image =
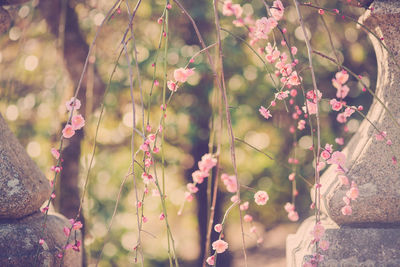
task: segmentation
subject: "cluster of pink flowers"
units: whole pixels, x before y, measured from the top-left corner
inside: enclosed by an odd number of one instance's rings
[[[71,121],[70,123],[66,124],[62,132],[64,138],[71,138],[75,133],[75,131],[80,129],[85,125],[85,121],[82,115],[78,114],[72,116]],[[66,107],[68,111],[76,111],[81,107],[81,103],[79,99],[77,99],[73,97],[68,101],[66,103]]]
[[[194,68],[179,68],[174,71],[174,81],[171,80],[167,82],[167,86],[172,92],[176,92],[179,86],[178,87],[178,83],[185,83],[189,77],[193,75],[194,73]]]
[[[353,180],[350,187],[350,189],[346,192],[346,196],[343,197],[343,202],[344,200],[345,205],[341,210],[342,214],[345,215],[351,215],[352,213],[352,209],[350,205],[350,202],[357,199],[359,195],[359,191],[357,185]],[[343,185],[348,185],[348,181],[347,177],[342,177],[340,178]],[[344,183],[342,181],[343,179]]]
[[[285,204],[284,209],[285,209],[287,213],[288,211],[288,216],[289,220],[294,222],[297,221],[298,221],[299,217],[298,213],[295,210],[295,205],[291,203],[290,204],[289,202]]]
[[[211,154],[206,154],[202,156],[201,161],[198,162],[198,165],[199,169],[193,172],[192,175],[193,183],[188,183],[187,186],[188,191],[185,192],[185,200],[189,202],[193,200],[193,195],[191,194],[194,194],[198,192],[198,187],[195,185],[203,183],[204,179],[209,176],[209,173],[212,168],[216,166],[217,162],[217,159]]]
[[[321,250],[325,251],[329,249],[329,242],[326,240],[322,240],[322,236],[323,237],[325,233],[325,229],[319,220],[314,226],[314,227],[310,234],[313,236],[311,243],[314,244],[318,242],[318,245]],[[314,267],[319,265],[317,264],[321,262],[324,260],[324,256],[319,253],[316,253],[312,255],[311,259],[303,264],[303,267]]]

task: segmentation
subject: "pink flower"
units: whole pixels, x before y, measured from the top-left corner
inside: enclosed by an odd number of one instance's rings
[[[346,118],[345,113],[340,113],[336,116],[338,117],[336,118],[339,123],[343,123],[347,122],[347,116]]]
[[[317,104],[308,100],[306,101],[307,105],[308,112],[311,116],[312,115],[317,113]]]
[[[193,195],[189,192],[185,192],[185,200],[189,202],[191,202],[193,199]]]
[[[277,0],[273,2],[273,6],[270,9],[271,14],[276,21],[279,21],[283,16],[284,11],[284,7],[281,1],[279,0]]]
[[[348,178],[344,175],[339,175],[338,178],[342,185],[348,185],[349,183]]]
[[[346,117],[350,117],[355,111],[353,108],[347,107],[344,112],[344,114]]]
[[[164,220],[165,218],[165,214],[163,213],[162,212],[159,216],[159,220]]]
[[[63,231],[66,237],[67,235],[67,238],[70,234],[70,229],[68,227],[64,227],[63,230]]]
[[[262,17],[264,18],[258,19],[255,23],[255,29],[254,34],[257,39],[268,39],[268,36],[271,31],[277,26],[277,22],[274,18],[270,17],[271,18]]]
[[[329,242],[326,240],[321,240],[319,243],[319,248],[323,250],[324,251],[328,250],[329,248]]]
[[[54,148],[52,148],[51,151],[51,153],[55,159],[59,159],[60,155],[60,154],[58,150]]]
[[[204,172],[199,170],[196,170],[196,171],[192,173],[192,177],[194,182],[199,184],[203,183],[205,177],[208,177],[208,172]]]
[[[214,250],[218,253],[223,253],[227,248],[228,250],[228,243],[220,239],[218,240],[213,242],[212,245],[213,250]]]
[[[288,82],[289,85],[295,86],[300,84],[301,80],[302,79],[298,76],[296,71],[293,71],[290,76]]]
[[[350,215],[352,214],[352,210],[351,206],[347,205],[345,205],[341,210],[342,214],[345,215]]]
[[[325,229],[321,224],[320,222],[319,222],[315,224],[314,228],[311,233],[314,237],[316,241],[319,241],[324,234],[325,233]]]
[[[281,91],[275,94],[275,96],[278,100],[282,100],[286,99],[289,95],[289,91],[287,90],[283,91]]]
[[[81,103],[79,99],[72,97],[70,100],[65,103],[67,110],[70,111],[72,110],[72,107],[74,107],[74,110],[78,110],[81,106]],[[75,98],[75,103],[74,101]]]
[[[342,138],[335,138],[335,142],[339,145],[343,145],[344,143],[344,139]]]
[[[299,220],[299,216],[297,212],[296,211],[292,211],[288,213],[288,216],[289,220],[294,222]]]
[[[295,177],[295,173],[291,173],[288,177],[288,178],[290,181],[294,181]]]
[[[235,193],[237,190],[237,185],[236,176],[232,175],[233,176],[229,176],[229,175],[224,173],[224,174],[221,175],[221,179],[225,185],[228,192]]]
[[[255,202],[258,205],[265,205],[269,199],[269,197],[267,193],[268,192],[263,191],[259,191],[257,192],[256,192],[254,196]]]
[[[78,230],[82,228],[83,226],[83,224],[79,221],[75,221],[77,222],[73,223],[73,229]]]
[[[214,230],[219,233],[222,231],[222,224],[217,224],[214,226]]]
[[[244,219],[245,222],[251,222],[253,219],[254,218],[250,215],[246,214],[243,219]]]
[[[40,245],[44,244],[45,241],[42,239],[40,239],[39,242]]]
[[[174,71],[174,79],[179,82],[183,83],[187,81],[188,77],[189,77],[194,74],[194,68],[190,69],[179,68]]]
[[[340,111],[342,107],[342,102],[338,101],[335,99],[331,99],[330,102],[330,104],[332,108],[332,110],[336,111]]]
[[[248,210],[249,206],[249,202],[247,201],[245,202],[244,203],[240,205],[240,210],[244,211],[247,210]]]
[[[74,130],[78,130],[82,128],[85,124],[85,121],[82,115],[74,115],[71,120],[71,123]]]
[[[272,116],[269,110],[267,109],[263,106],[261,106],[259,110],[260,114],[266,119],[269,119],[271,116],[272,118]]]
[[[188,183],[187,186],[188,191],[191,193],[196,193],[198,192],[198,188],[194,185],[196,184],[190,183]]]
[[[208,257],[206,261],[207,263],[207,264],[211,265],[215,265],[215,256],[212,256]]]
[[[386,138],[387,134],[386,131],[382,131],[378,134],[375,134],[375,139],[378,141],[382,141]]]
[[[348,81],[349,75],[347,72],[348,71],[343,70],[341,71],[336,73],[335,77],[338,83],[342,84],[342,85]]]
[[[335,151],[331,156],[331,157],[328,161],[329,164],[334,164],[338,165],[342,167],[344,166],[346,162],[346,158],[345,154],[339,151]]]
[[[330,158],[330,154],[327,150],[323,150],[321,153],[321,157],[325,160],[328,160]]]
[[[175,82],[171,81],[167,81],[167,85],[168,89],[169,89],[174,92],[176,92],[178,88],[177,84]]]
[[[149,220],[148,219],[147,217],[143,215],[142,218],[143,223],[145,223]]]
[[[75,133],[75,131],[72,125],[68,124],[67,123],[62,131],[63,137],[66,138],[71,138]]]
[[[336,96],[338,98],[345,98],[348,94],[350,90],[350,88],[346,85],[341,86],[337,91]]]
[[[212,154],[206,154],[202,156],[201,160],[198,164],[200,170],[204,172],[209,172],[217,163],[217,159],[214,158]]]
[[[359,195],[359,191],[356,184],[353,182],[351,187],[349,191],[347,191],[346,196],[352,200],[353,200],[357,199]]]
[[[284,207],[284,208],[288,213],[294,211],[295,209],[295,207],[292,203],[288,202],[287,202]]]
[[[300,130],[301,130],[305,129],[306,121],[304,120],[299,120],[297,128]]]

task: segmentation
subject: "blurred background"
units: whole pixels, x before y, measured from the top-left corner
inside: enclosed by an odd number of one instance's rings
[[[133,248],[137,239],[135,197],[131,177],[125,183],[114,224],[108,238],[106,234],[121,183],[129,169],[132,122],[129,82],[129,69],[124,57],[119,61],[107,95],[103,95],[121,48],[120,42],[128,24],[128,16],[125,4],[121,4],[120,12],[115,12],[101,30],[90,58],[88,68],[79,97],[83,104],[81,111],[86,120],[85,128],[67,142],[64,154],[65,162],[54,207],[68,218],[75,217],[81,189],[85,180],[94,143],[94,136],[102,102],[106,106],[97,141],[97,151],[90,175],[84,206],[86,264],[92,267],[98,259],[99,252],[106,239],[100,266],[126,266],[134,263]],[[64,103],[71,98],[76,87],[89,46],[113,2],[106,0],[34,0],[23,5],[7,7],[13,19],[10,29],[0,37],[0,111],[29,154],[49,179],[53,176],[49,168],[55,163],[50,153],[51,147],[58,147],[61,129],[68,119]],[[309,129],[297,133],[295,141],[288,128],[296,125],[282,103],[272,109],[272,118],[267,121],[257,112],[261,105],[267,106],[274,97],[275,89],[261,61],[244,43],[223,32],[224,65],[229,102],[235,136],[272,156],[272,160],[241,142],[235,143],[239,178],[242,184],[268,192],[270,199],[266,206],[254,206],[253,192],[244,190],[242,199],[251,203],[248,213],[253,216],[258,233],[264,237],[264,244],[257,245],[255,236],[250,233],[250,225],[245,224],[246,238],[250,261],[262,266],[284,266],[285,235],[295,232],[297,224],[289,221],[283,205],[292,200],[292,183],[287,179],[292,170],[284,167],[294,154],[293,143],[297,142],[296,156],[300,161],[296,171],[313,183],[312,152],[308,150],[312,143]],[[180,88],[168,107],[165,132],[166,178],[169,218],[176,244],[178,255],[183,266],[199,266],[204,247],[207,215],[205,200],[206,183],[201,185],[194,202],[187,203],[181,216],[176,215],[184,199],[185,186],[202,155],[208,152],[211,111],[219,109],[213,102],[214,88],[213,77],[204,55],[199,55],[193,65],[197,72]],[[363,81],[374,90],[376,77],[376,61],[372,47],[365,33],[352,21],[325,13],[324,18],[330,30],[337,53],[343,64],[364,77]],[[146,104],[151,86],[161,26],[157,22],[163,11],[166,2],[150,0],[141,3],[133,23]],[[191,57],[201,49],[190,22],[173,3],[170,15],[170,42],[167,56],[168,77],[173,78],[173,69],[185,66]],[[142,239],[146,266],[167,266],[168,257],[165,224],[158,219],[161,209],[159,198],[148,195],[145,204],[145,214],[149,221],[145,224]],[[322,144],[329,143],[336,149],[342,148],[334,142],[335,137],[344,137],[345,143],[357,129],[362,117],[354,115],[347,123],[348,132],[338,123],[327,102],[321,102]],[[236,209],[228,216],[225,237],[229,244],[229,252],[221,255],[219,266],[240,266],[242,261],[239,216]],[[181,0],[196,21],[208,45],[216,41],[211,1]],[[286,9],[280,25],[287,28],[290,42],[299,49],[297,57],[302,68],[308,65],[304,39],[292,1],[282,1]],[[327,33],[316,9],[302,7],[313,48],[333,58]],[[333,98],[337,92],[330,82],[338,70],[336,65],[318,56],[313,57],[319,88],[325,98]],[[298,178],[296,205],[301,221],[311,215],[310,207],[309,186]],[[351,90],[346,102],[350,105],[363,105],[366,112],[372,99],[352,77],[348,83]],[[156,128],[161,115],[162,91],[160,86],[154,88],[151,103],[150,125]],[[366,9],[348,6],[340,1],[320,1],[320,5],[330,9],[337,8],[356,20]],[[259,18],[266,15],[262,1],[233,1],[242,5],[245,14]],[[221,159],[222,172],[233,173],[230,157],[228,134],[224,129]],[[221,185],[217,208],[216,223],[221,220],[222,213],[230,204],[231,194]],[[232,17],[221,17],[221,26],[242,38],[247,39],[246,29],[233,26]],[[157,60],[156,78],[162,84],[162,55]],[[311,89],[310,75],[306,71],[303,77],[307,89]],[[140,97],[137,92],[135,97],[138,108]],[[281,36],[276,32],[275,36],[280,43]],[[139,178],[141,169],[135,169]]]

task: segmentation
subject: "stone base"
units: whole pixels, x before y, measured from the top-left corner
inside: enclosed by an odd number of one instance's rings
[[[42,226],[44,215],[39,212],[21,219],[15,220],[0,220],[0,266],[5,267],[19,267],[34,266],[37,248],[39,247],[39,256],[36,266],[60,266],[61,262],[57,255],[65,244],[66,240],[66,236],[64,235],[63,228],[71,225],[67,219],[60,215],[49,215],[46,222],[47,226],[43,238],[45,243],[41,245],[38,242],[42,233]],[[79,267],[82,266],[82,253],[69,249],[63,259],[63,266]],[[81,239],[80,232],[77,240]]]
[[[329,241],[331,247],[326,251],[319,251],[324,257],[324,261],[317,266],[339,267],[340,266],[357,266],[370,267],[381,266],[390,267],[400,266],[400,227],[387,228],[358,228],[346,226],[339,227],[331,220],[325,219],[321,221],[326,230],[323,239]],[[303,222],[296,234],[288,236],[286,254],[287,262],[287,266],[294,267],[302,266],[304,260],[308,255],[312,255],[312,247],[310,243],[313,237],[310,233],[315,225],[315,220],[313,216]]]

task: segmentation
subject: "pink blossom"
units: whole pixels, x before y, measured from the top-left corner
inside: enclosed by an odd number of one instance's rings
[[[63,231],[66,237],[67,235],[67,238],[70,234],[70,229],[68,227],[64,227],[63,230]]]
[[[42,239],[40,239],[39,242],[40,245],[44,244],[45,241]]]
[[[159,216],[159,220],[164,220],[165,218],[165,214],[163,213],[162,212]]]
[[[74,129],[74,130],[78,130],[82,128],[85,124],[85,121],[82,115],[74,115],[71,120],[71,123]]]
[[[196,170],[196,171],[192,173],[192,178],[194,182],[199,184],[203,183],[204,179],[205,178],[209,176],[208,172],[204,172],[199,170]]]
[[[344,166],[346,162],[346,158],[345,154],[339,151],[335,151],[331,156],[331,157],[328,161],[329,164],[335,164],[343,167]]]
[[[308,100],[306,101],[307,105],[308,112],[311,116],[312,115],[317,113],[317,104],[313,102],[311,102]]]
[[[319,243],[319,248],[323,250],[324,251],[328,250],[329,248],[329,242],[326,240],[321,240]]]
[[[55,159],[59,159],[60,155],[60,154],[58,150],[54,148],[52,148],[51,151],[51,153]]]
[[[215,265],[215,256],[212,256],[208,257],[206,261],[207,263],[207,264],[211,265]]]
[[[168,89],[169,89],[174,92],[176,92],[178,88],[177,84],[175,82],[171,81],[167,81],[167,85]]]
[[[342,102],[338,101],[335,99],[331,99],[330,102],[330,104],[332,108],[332,110],[336,111],[340,111],[342,107]]]
[[[342,214],[345,215],[351,215],[352,213],[352,209],[350,205],[345,205],[341,210]]]
[[[174,79],[179,82],[183,83],[187,81],[188,77],[189,77],[194,74],[194,68],[190,69],[179,68],[174,71]]]
[[[291,48],[291,53],[294,55],[296,55],[298,50],[297,51],[297,47],[293,46]]]
[[[149,146],[145,143],[144,143],[140,145],[140,150],[144,151],[146,151],[144,152],[149,151]]]
[[[145,172],[143,172],[141,178],[142,176],[143,182],[143,183],[147,185],[154,181],[153,177],[151,177],[153,176]]]
[[[272,116],[269,110],[267,109],[263,106],[261,106],[259,110],[260,114],[266,119],[271,118],[269,117],[273,117]]]
[[[217,159],[214,158],[212,154],[206,154],[202,156],[201,160],[198,164],[200,170],[204,172],[207,172],[213,168],[217,163]]]
[[[345,98],[348,94],[350,90],[350,88],[346,85],[341,86],[337,91],[336,96],[338,98]]]
[[[240,205],[240,210],[244,211],[247,210],[248,210],[249,206],[249,202],[247,201],[245,202],[244,203]]]
[[[348,71],[343,70],[341,71],[336,73],[335,77],[338,82],[343,85],[345,83],[348,81],[349,75],[347,72]]]
[[[340,113],[336,116],[338,117],[336,118],[339,123],[343,123],[347,122],[347,116],[346,118],[345,113]]]
[[[300,130],[301,130],[305,129],[306,121],[304,120],[300,120],[299,119],[297,128]]]
[[[68,124],[67,123],[62,131],[63,137],[66,138],[71,138],[75,133],[75,131],[72,125]]]
[[[339,175],[338,178],[341,184],[344,185],[348,185],[349,183],[348,178],[344,175]]]
[[[288,216],[289,220],[294,222],[299,220],[299,216],[297,212],[296,211],[292,211],[288,213]]]
[[[344,112],[344,114],[346,117],[350,117],[355,111],[353,108],[347,107]]]
[[[253,225],[250,229],[251,234],[252,233],[256,233],[256,227],[254,226]]]
[[[323,150],[321,153],[321,157],[325,160],[328,160],[330,158],[330,154],[327,150]]]
[[[251,222],[253,219],[254,218],[250,215],[247,214],[243,216],[245,217],[243,218],[245,222]]]
[[[342,138],[335,138],[335,142],[339,145],[343,145],[344,143],[344,139]]]
[[[351,187],[348,192],[347,190],[346,196],[352,200],[353,200],[357,199],[359,195],[359,191],[356,184],[353,182]]]
[[[296,71],[293,71],[290,76],[288,82],[289,85],[295,86],[300,84],[301,80],[299,76],[298,76]]]
[[[218,240],[213,242],[212,245],[213,251],[214,249],[217,253],[221,253],[225,252],[226,249],[228,249],[228,243],[220,239]]]
[[[80,100],[74,97],[73,96],[70,100],[65,103],[66,107],[67,110],[70,111],[72,110],[72,107],[74,107],[74,110],[78,110],[81,106],[81,104]],[[75,103],[74,101],[75,98]]]
[[[237,202],[238,202],[238,196],[237,195],[233,195],[230,199],[230,201],[234,203]]]
[[[189,192],[185,192],[185,200],[189,202],[191,202],[193,199],[193,195]]]
[[[187,186],[188,191],[191,193],[196,193],[198,192],[198,188],[194,185],[196,184],[190,183],[188,183]]]
[[[322,161],[321,161],[319,162],[318,162],[317,166],[317,170],[318,172],[322,170],[326,167],[326,163]]]
[[[288,177],[288,178],[290,181],[294,181],[295,177],[295,173],[291,173]]]
[[[229,175],[225,173],[221,175],[221,179],[226,187],[227,191],[233,193],[235,193],[237,190],[237,185],[236,176],[232,175],[233,176],[229,176]]]
[[[223,227],[222,228],[222,224],[217,224],[214,226],[214,230],[219,233],[221,232]]]
[[[256,192],[254,196],[255,202],[258,205],[265,205],[269,199],[269,197],[267,193],[268,192],[263,191],[259,191],[257,192]]]
[[[78,230],[82,228],[83,226],[83,225],[80,221],[76,221],[73,225],[73,229],[76,230]]]
[[[318,241],[319,241],[324,234],[325,233],[325,229],[320,222],[319,222],[315,224],[314,228],[311,233],[317,242]]]
[[[288,213],[295,210],[295,207],[292,203],[288,202],[287,202],[284,207],[284,208]]]
[[[271,14],[273,18],[277,21],[279,21],[283,16],[284,11],[284,7],[281,1],[280,0],[276,0],[275,2],[274,0],[272,7],[270,9]]]
[[[286,99],[289,95],[289,91],[287,90],[283,91],[281,91],[275,94],[275,96],[278,100],[282,100]]]
[[[333,151],[333,145],[327,143],[324,148],[326,148],[324,149],[330,153],[334,152]]]
[[[142,218],[143,223],[145,223],[149,220],[148,219],[147,217],[143,215]]]
[[[380,133],[376,134],[375,135],[375,139],[378,141],[383,141],[387,136],[387,135],[386,131],[381,131]]]
[[[272,30],[277,26],[277,22],[274,18],[270,17],[271,18],[262,17],[262,18],[257,20],[255,23],[255,29],[254,34],[257,39],[268,39],[268,36],[271,31]]]

